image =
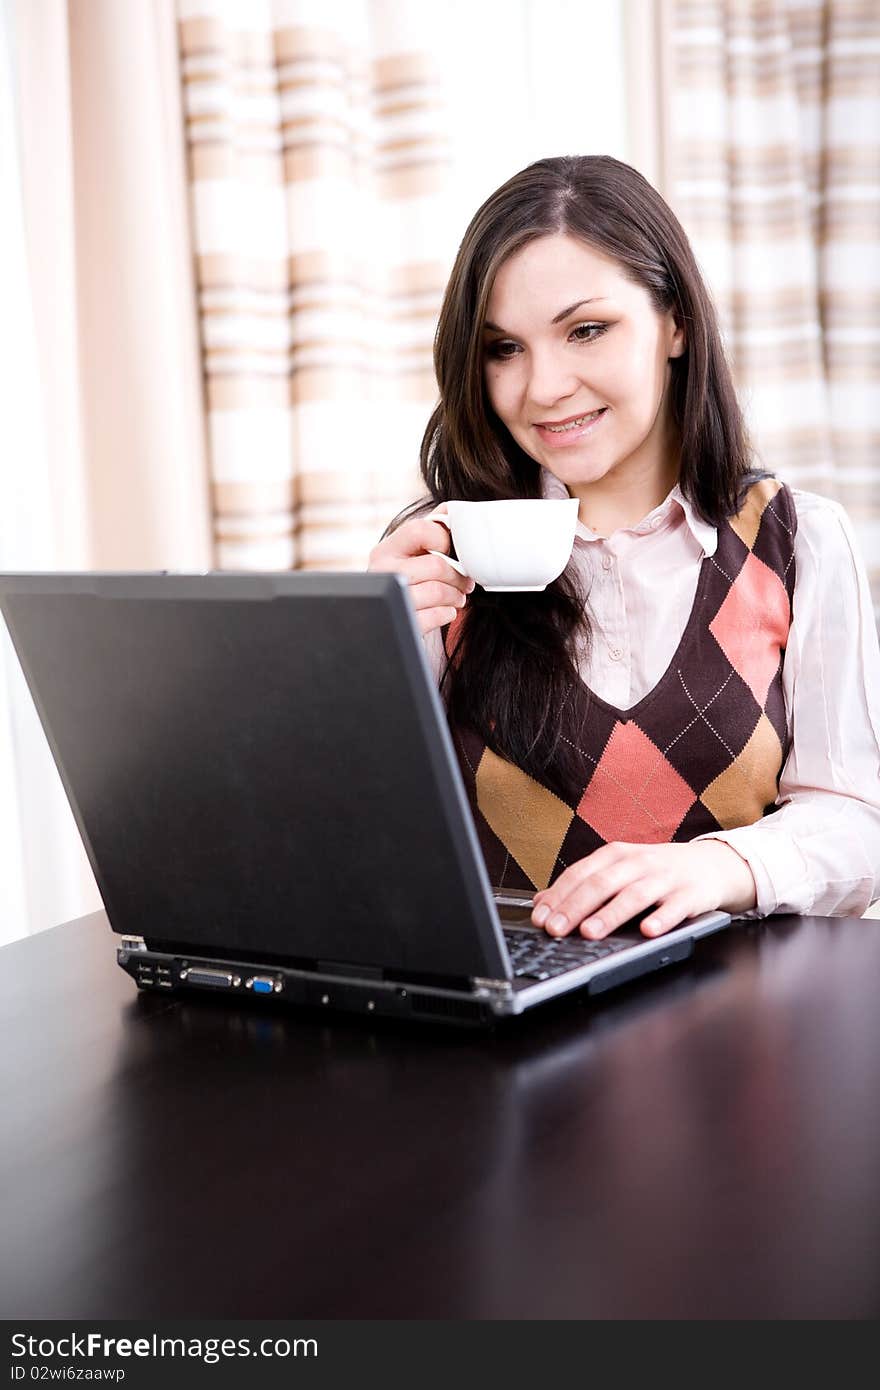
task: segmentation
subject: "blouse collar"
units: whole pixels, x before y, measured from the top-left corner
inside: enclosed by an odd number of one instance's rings
[[[717,548],[717,528],[700,518],[687,498],[683,494],[677,483],[664,500],[634,526],[618,529],[636,535],[648,534],[658,530],[677,511],[683,513],[687,525],[705,556],[712,556]],[[570,495],[564,483],[542,466],[541,473],[542,495],[546,498],[564,498]],[[596,533],[579,522],[577,528],[577,535],[588,542],[598,540]]]

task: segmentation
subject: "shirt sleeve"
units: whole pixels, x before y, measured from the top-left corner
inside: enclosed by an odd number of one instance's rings
[[[435,684],[439,685],[445,667],[446,661],[441,628],[435,628],[422,636],[423,651],[431,674]]]
[[[785,912],[829,916],[860,916],[880,893],[880,649],[867,578],[848,516],[839,504],[812,494],[793,491],[799,521],[795,542],[796,577],[792,622],[783,668],[783,685],[792,744],[780,777],[775,810],[753,825],[699,836],[728,842],[750,866],[757,886],[757,906],[745,918]]]

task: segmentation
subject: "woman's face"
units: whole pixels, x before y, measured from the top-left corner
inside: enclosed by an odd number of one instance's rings
[[[671,314],[659,315],[646,289],[626,278],[621,265],[568,234],[537,238],[507,260],[496,275],[489,302],[484,337],[485,384],[494,411],[523,450],[553,473],[573,491],[606,477],[621,482],[677,477],[677,464],[665,410],[670,373],[669,358],[684,352],[684,339]]]

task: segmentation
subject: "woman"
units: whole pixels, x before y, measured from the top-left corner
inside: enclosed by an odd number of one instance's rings
[[[451,732],[493,884],[535,889],[533,921],[559,937],[575,930],[597,940],[640,912],[645,935],[660,935],[695,913],[718,908],[749,917],[776,912],[860,915],[880,890],[880,658],[866,580],[845,513],[838,505],[755,471],[713,309],[685,234],[667,204],[635,170],[608,157],[542,159],[491,194],[467,229],[447,286],[434,345],[440,400],[424,435],[420,466],[430,497],[397,518],[370,557],[369,568],[403,573],[446,703]],[[447,500],[569,496],[579,498],[578,534],[566,573],[541,594],[488,594],[429,551],[450,550],[448,531],[428,515]]]

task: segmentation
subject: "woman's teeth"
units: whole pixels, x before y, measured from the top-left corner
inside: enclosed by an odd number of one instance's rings
[[[562,425],[557,426],[547,425],[542,427],[555,433],[566,432],[582,426],[588,421],[595,419],[603,412],[604,408],[602,408]]]

